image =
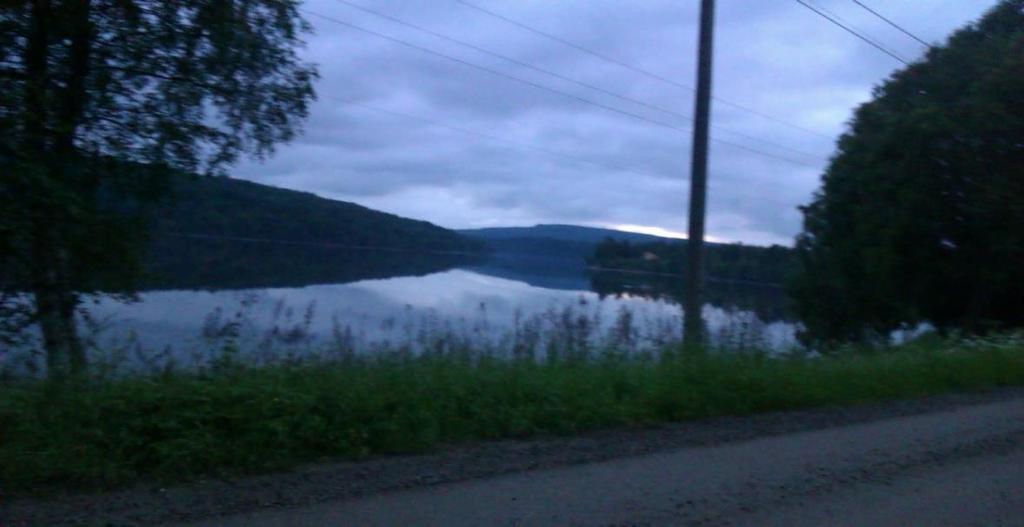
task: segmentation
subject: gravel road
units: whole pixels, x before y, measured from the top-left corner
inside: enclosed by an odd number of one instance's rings
[[[1024,525],[1024,399],[823,430],[773,437],[714,447],[689,448],[679,451],[393,493],[285,511],[244,515],[191,525],[229,527],[355,525],[366,526],[635,525]]]
[[[649,430],[613,431],[579,437],[460,446],[434,454],[311,467],[289,473],[230,481],[213,481],[172,489],[142,488],[100,496],[71,495],[44,500],[22,498],[9,501],[0,512],[0,524],[16,526],[110,522],[114,525],[240,526],[403,525],[600,525],[1024,525],[1024,390],[1008,389],[987,394],[957,395],[878,405],[769,414],[675,425]]]

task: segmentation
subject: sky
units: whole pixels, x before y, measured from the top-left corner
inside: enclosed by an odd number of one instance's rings
[[[262,162],[242,161],[232,176],[347,201],[453,229],[564,223],[682,236],[686,232],[699,7],[699,0],[469,0],[465,1],[563,40],[555,41],[454,0],[307,0],[301,9],[313,28],[302,55],[318,66],[317,97],[302,135]],[[716,16],[707,227],[709,240],[790,245],[801,226],[800,205],[809,202],[854,108],[870,99],[872,89],[903,64],[792,0],[718,0]],[[941,43],[950,32],[980,17],[996,0],[864,0],[860,1],[929,43]],[[910,62],[922,58],[925,47],[849,0],[808,0]]]

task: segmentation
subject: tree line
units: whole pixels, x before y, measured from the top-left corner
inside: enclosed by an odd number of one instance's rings
[[[882,339],[892,330],[928,322],[942,331],[954,330],[976,333],[1024,325],[1024,0],[1003,0],[982,18],[953,34],[944,45],[933,47],[922,60],[899,71],[875,88],[872,100],[858,107],[811,203],[803,207],[803,231],[796,240],[797,270],[791,289],[809,343],[819,344]]]
[[[714,243],[705,245],[705,271],[710,279],[769,284],[783,284],[794,270],[795,259],[792,249],[777,245],[765,247],[737,244],[724,244]],[[594,267],[671,274],[681,274],[686,264],[686,240],[674,241],[637,243],[609,238],[596,246],[588,263]]]

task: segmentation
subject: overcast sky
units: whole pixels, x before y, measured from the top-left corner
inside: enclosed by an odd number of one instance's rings
[[[339,199],[453,228],[565,223],[680,234],[686,230],[691,123],[697,35],[699,0],[466,0],[652,75],[646,75],[538,35],[451,0],[345,0],[557,74],[559,78],[477,51],[331,0],[306,1],[306,16],[315,28],[304,54],[320,68],[317,97],[303,135],[264,163],[244,162],[235,169],[234,176]],[[714,92],[707,234],[714,240],[790,244],[801,226],[798,205],[809,202],[838,135],[855,109],[900,63],[791,0],[719,0],[716,25]],[[995,0],[862,0],[927,42],[940,42],[953,30],[979,17]],[[848,0],[807,0],[833,13],[910,61],[922,57],[924,47]],[[519,82],[336,23],[351,24],[527,81]],[[787,122],[782,124],[730,106],[730,102]],[[570,82],[566,78],[597,87],[599,91]],[[554,93],[527,83],[544,86],[567,94]]]

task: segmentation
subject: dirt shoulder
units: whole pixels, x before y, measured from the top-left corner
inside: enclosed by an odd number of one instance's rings
[[[0,505],[0,525],[146,525],[197,520],[266,509],[286,509],[380,493],[547,468],[553,468],[677,450],[688,447],[717,445],[759,438],[933,412],[969,405],[1024,398],[1024,387],[1001,389],[983,393],[957,394],[886,403],[763,414],[666,425],[647,429],[610,430],[572,437],[544,438],[520,441],[501,441],[451,446],[426,455],[377,458],[364,461],[313,465],[288,472],[229,480],[206,480],[172,488],[144,485],[123,491],[101,494],[66,494],[43,499],[8,495]]]

